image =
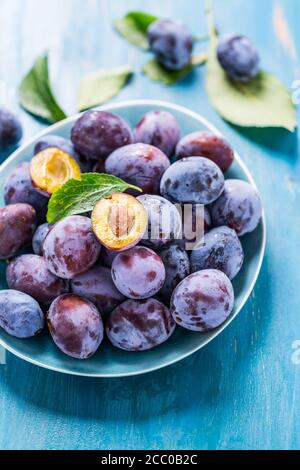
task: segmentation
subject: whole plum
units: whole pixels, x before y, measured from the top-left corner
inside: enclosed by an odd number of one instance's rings
[[[234,80],[239,82],[246,83],[250,81],[258,75],[259,69],[259,56],[255,48],[251,42],[247,37],[239,35],[231,34],[220,39],[217,49],[217,57],[222,67],[228,75],[230,77]]]
[[[36,226],[36,213],[34,208],[27,204],[12,204],[0,209],[0,259],[7,259],[13,257],[21,249],[31,244],[32,239]]]
[[[179,159],[191,156],[200,156],[205,157],[213,161],[223,172],[227,171],[233,162],[234,158],[234,151],[227,141],[221,137],[206,131],[199,131],[187,135],[178,142],[176,149],[176,157]]]
[[[160,251],[160,256],[164,264],[166,271],[166,279],[164,284],[159,294],[167,304],[169,302],[172,294],[176,286],[185,278],[190,274],[190,261],[187,252],[178,245],[174,244]]]
[[[27,255],[23,255],[12,260],[7,267],[6,277],[9,288],[26,293],[43,305],[50,305],[53,300],[60,295],[69,292],[69,287],[68,282],[55,276],[48,270],[47,265],[43,257],[37,255],[29,254]]]
[[[36,211],[38,222],[40,223],[44,222],[46,215],[49,197],[41,194],[34,186],[30,174],[30,165],[28,162],[24,162],[17,165],[9,174],[4,184],[4,199],[6,205],[11,204],[23,203],[31,205]]]
[[[191,252],[191,263],[192,271],[194,272],[206,269],[216,269],[225,273],[230,280],[231,280],[237,275],[241,268],[244,260],[244,255],[242,246],[238,237],[235,231],[225,226],[223,227],[216,227],[205,234],[203,245]]]
[[[238,236],[242,236],[255,230],[259,223],[262,213],[262,206],[260,196],[254,187],[249,183],[245,181],[234,179],[228,179],[225,183],[225,187],[224,191],[218,200],[212,205],[211,210],[212,219],[215,226],[221,226],[226,225],[236,231]]]
[[[159,249],[176,239],[181,239],[182,227],[181,216],[175,205],[166,199],[155,195],[142,195],[137,198],[144,206],[148,214],[148,228],[142,243],[144,245],[154,249]]]
[[[34,155],[35,155],[46,149],[55,147],[60,149],[75,159],[75,160],[79,165],[82,172],[87,172],[91,171],[91,163],[82,155],[77,152],[74,147],[70,140],[57,135],[46,135],[39,140],[35,145],[34,151]]]
[[[44,329],[44,315],[38,303],[33,298],[26,294],[13,290],[2,290],[0,293],[0,325],[9,335],[19,338],[29,338],[37,335]]]
[[[2,108],[0,110],[0,150],[3,150],[12,146],[16,145],[21,140],[23,133],[22,126],[19,120],[16,115],[6,109]]]
[[[149,299],[145,300],[127,300],[116,308],[109,317],[106,327],[106,332],[109,339],[114,346],[127,351],[144,351],[155,347],[166,341],[172,334],[175,328],[175,323],[168,309],[162,303],[155,299]]]
[[[224,176],[218,166],[209,159],[201,157],[188,157],[180,160],[172,164],[165,172],[161,180],[161,195],[166,198],[174,202],[204,204],[209,204],[216,200],[222,194],[224,187]]]
[[[166,68],[172,70],[180,70],[189,64],[191,60],[191,55],[193,47],[193,40],[192,36],[184,24],[179,21],[168,19],[159,19],[151,24],[148,30],[148,36],[149,46],[156,56],[157,60]]]
[[[73,127],[71,134],[71,139],[77,151],[89,160],[96,160],[105,158],[111,153],[118,148],[132,143],[133,139],[132,131],[128,123],[122,118],[112,113],[98,110],[92,110],[86,112],[78,119]]]
[[[50,230],[52,226],[50,224],[46,223],[41,225],[36,229],[36,230],[33,236],[32,242],[33,252],[37,255],[41,256],[43,253],[43,245],[44,241]]]
[[[181,326],[190,330],[204,332],[210,331],[219,326],[227,319],[233,309],[234,301],[234,294],[232,284],[226,275],[220,271],[211,269],[197,272],[192,274],[186,278],[177,286],[172,295],[170,311],[175,321]]]
[[[166,111],[150,111],[141,118],[134,130],[134,139],[136,143],[143,143],[152,145],[158,148],[169,157],[172,157],[174,153],[176,145],[180,138],[180,130],[178,122],[172,114]]]
[[[100,254],[101,246],[97,240],[92,230],[91,222],[89,218],[82,216],[69,216],[55,224],[48,234],[43,245],[43,253],[49,270],[55,275],[64,279],[72,279],[77,275],[89,270],[96,262]]]
[[[160,181],[164,173],[170,165],[170,162],[167,156],[160,150],[152,145],[142,144],[132,144],[118,149],[109,156],[105,162],[105,169],[107,173],[114,175],[124,180],[129,183],[140,187],[144,193],[153,194],[159,194],[159,189]]]
[[[160,257],[155,252],[148,248],[140,246],[136,246],[125,253],[120,253],[114,260],[112,266],[112,278],[118,290],[127,297],[135,299],[143,299],[152,297],[161,289],[165,281],[165,267]]]
[[[52,337],[55,343],[60,350],[71,357],[78,359],[86,359],[92,356],[97,350],[102,342],[104,329],[101,317],[96,307],[88,300],[73,294],[65,294],[54,300],[50,307],[47,317],[48,326]]]
[[[116,288],[112,280],[111,270],[105,267],[100,266],[96,266],[84,273],[75,277],[71,282],[71,291],[75,294],[86,298],[96,305],[99,310],[100,314],[105,315],[109,314],[112,310],[125,300],[125,298]]]

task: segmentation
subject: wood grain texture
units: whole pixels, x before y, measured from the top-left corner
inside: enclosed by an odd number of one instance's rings
[[[50,54],[52,79],[62,105],[72,114],[75,109],[75,92],[80,76],[98,68],[132,64],[137,72],[135,80],[115,99],[156,98],[177,102],[203,114],[220,128],[240,153],[251,170],[261,192],[267,214],[268,242],[266,257],[258,283],[245,308],[223,334],[199,352],[181,363],[142,377],[105,380],[84,379],[57,374],[35,367],[7,354],[7,365],[0,365],[0,449],[164,449],[295,449],[300,447],[300,366],[292,361],[292,343],[300,337],[299,291],[300,279],[300,222],[300,167],[297,135],[278,130],[241,130],[228,125],[212,109],[203,86],[203,70],[199,69],[174,87],[167,88],[149,81],[138,73],[147,56],[124,41],[112,30],[111,21],[130,9],[142,9],[157,15],[182,18],[197,35],[205,31],[203,3],[196,0],[126,0],[0,0],[0,80],[9,92],[9,105],[20,112],[25,128],[25,140],[41,128],[39,123],[18,109],[15,91],[21,77],[39,54],[48,49]],[[280,7],[290,34],[296,45],[300,43],[299,27],[300,5],[299,0],[227,0],[215,0],[217,24],[221,32],[238,30],[252,38],[260,50],[264,68],[276,74],[289,86],[296,77],[298,56],[290,55],[274,21],[274,8]]]

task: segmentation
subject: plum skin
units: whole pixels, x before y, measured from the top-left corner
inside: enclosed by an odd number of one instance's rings
[[[48,270],[46,262],[43,257],[36,255],[29,254],[27,255],[23,255],[12,260],[7,267],[6,277],[9,288],[26,293],[32,297],[41,304],[46,305],[50,305],[53,300],[60,295],[69,292],[69,287],[68,282],[55,276]]]
[[[142,189],[143,193],[150,194],[159,194],[159,189],[160,181],[164,173],[170,165],[170,160],[162,151],[152,145],[144,144],[132,144],[120,148],[113,152],[105,161],[105,171],[108,173],[118,177],[133,185],[137,186]],[[133,194],[137,194],[136,190]]]
[[[199,156],[207,158],[211,160],[218,165],[222,172],[226,172],[232,164],[234,160],[234,151],[227,141],[221,137],[206,131],[198,131],[187,135],[179,141],[176,147],[176,155],[177,159],[185,158],[191,156]]]
[[[182,232],[182,223],[180,214],[175,205],[166,199],[160,196],[146,194],[138,197],[137,200],[143,204],[148,214],[148,227],[147,232],[141,242],[145,246],[155,249],[159,249],[169,244],[176,239],[180,239]],[[152,233],[157,238],[151,238]]]
[[[170,311],[175,321],[181,326],[192,331],[207,332],[216,328],[222,324],[228,317],[232,311],[234,303],[234,294],[232,285],[229,279],[222,271],[211,269],[196,272],[184,279],[175,289],[172,295]]]
[[[114,260],[112,266],[112,278],[118,290],[127,297],[134,299],[145,299],[154,296],[162,287],[165,281],[165,268],[161,259],[154,251],[148,248],[140,246],[136,246],[125,253],[120,253]]]
[[[249,183],[245,181],[236,179],[229,179],[225,181],[224,191],[217,201],[214,202],[211,207],[211,214],[214,226],[223,226],[225,225],[235,230],[238,236],[240,237],[255,230],[259,223],[262,215],[262,205],[260,197],[255,188]]]
[[[143,116],[134,129],[134,141],[137,143],[143,143],[152,145],[158,148],[169,157],[172,157],[174,153],[176,145],[180,138],[180,128],[178,122],[172,114],[166,111],[150,111]]]
[[[44,329],[44,315],[38,303],[33,298],[26,294],[15,290],[0,290],[0,325],[8,334],[17,338],[30,338],[39,334]]]
[[[111,153],[118,148],[133,143],[133,137],[132,131],[128,123],[120,117],[112,113],[98,110],[92,110],[86,112],[77,120],[72,129],[71,134],[71,139],[76,150],[89,160],[97,160],[105,158]]]
[[[3,150],[15,145],[20,141],[23,135],[23,131],[21,123],[15,114],[4,108],[0,108],[0,150]]]
[[[39,255],[39,256],[43,254],[43,245],[44,241],[50,230],[52,226],[50,224],[46,223],[41,225],[36,229],[36,230],[33,236],[32,242],[32,246],[34,254]]]
[[[122,302],[125,300],[125,297],[118,291],[113,282],[110,269],[100,266],[94,266],[93,268],[86,272],[73,278],[71,282],[71,291],[75,294],[89,299],[98,309],[101,315],[107,315]]]
[[[159,252],[161,258],[164,264],[166,271],[166,279],[164,284],[162,288],[159,293],[159,297],[163,299],[165,303],[169,303],[172,294],[177,285],[190,274],[190,262],[189,257],[186,251],[182,248],[176,244],[173,244],[166,248],[165,248]]]
[[[45,196],[45,194],[41,194],[33,184],[30,174],[30,163],[26,162],[22,162],[15,166],[6,179],[4,186],[4,199],[6,205],[20,203],[30,204],[36,211],[38,222],[41,223],[45,221],[49,197]]]
[[[255,48],[251,42],[247,37],[239,35],[230,34],[220,39],[217,48],[217,56],[220,64],[230,78],[238,82],[246,83],[257,77],[259,70],[259,56]]]
[[[55,275],[64,279],[71,279],[77,275],[86,271],[95,264],[100,254],[101,246],[97,240],[92,230],[91,222],[89,218],[82,216],[69,216],[56,223],[49,232],[43,244],[43,254],[49,270]]]
[[[53,301],[47,314],[47,322],[53,340],[59,349],[66,354],[77,359],[86,359],[92,356],[97,350],[102,342],[104,329],[102,320],[97,308],[88,300],[73,294],[64,294]]]
[[[191,262],[192,272],[199,271],[205,269],[216,269],[225,273],[231,281],[239,272],[243,264],[244,258],[243,248],[235,231],[226,226],[214,228],[205,234],[203,245],[197,249],[192,251],[191,256]]]
[[[146,300],[127,300],[116,308],[109,317],[106,326],[106,332],[109,339],[114,346],[127,351],[143,351],[151,349],[165,342],[173,333],[176,325],[167,307],[155,299],[151,298]]]
[[[7,259],[13,257],[21,249],[31,244],[32,239],[36,226],[36,212],[34,208],[27,204],[23,204],[12,204],[0,209],[0,259]]]
[[[170,166],[165,172],[161,180],[160,189],[162,196],[173,202],[205,204],[209,204],[215,201],[221,194],[224,188],[224,176],[219,167],[209,159],[202,157],[188,157],[177,161]]]
[[[193,38],[183,23],[179,21],[167,19],[159,19],[151,24],[148,30],[148,36],[149,46],[156,56],[157,60],[166,68],[172,70],[181,70],[190,63],[193,46]]]

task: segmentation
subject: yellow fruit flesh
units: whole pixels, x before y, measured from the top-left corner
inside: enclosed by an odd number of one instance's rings
[[[75,160],[68,154],[57,148],[49,148],[42,151],[35,156],[33,158],[30,165],[30,171],[31,177],[36,186],[50,194],[54,193],[58,189],[66,182],[71,179],[80,179],[81,175],[81,171],[79,166]]]
[[[100,200],[96,205],[92,214],[92,224],[94,232],[102,244],[111,250],[120,251],[130,248],[138,243],[143,236],[147,228],[148,222],[147,212],[142,204],[133,197],[127,194],[119,193],[115,193],[108,197]]]

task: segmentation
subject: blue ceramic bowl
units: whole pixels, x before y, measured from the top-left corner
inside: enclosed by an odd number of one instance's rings
[[[34,364],[56,371],[70,374],[95,377],[111,377],[136,375],[152,371],[174,363],[188,356],[201,348],[222,332],[237,315],[245,304],[256,282],[261,266],[265,250],[266,234],[264,215],[260,224],[253,234],[241,238],[245,253],[245,264],[233,283],[235,292],[235,305],[232,314],[224,324],[210,333],[201,333],[191,332],[178,327],[172,337],[164,344],[149,351],[135,353],[122,351],[113,347],[107,342],[101,345],[97,353],[91,359],[80,361],[67,356],[60,352],[47,333],[39,337],[26,340],[19,340],[8,335],[0,328],[0,345],[19,357]],[[119,103],[103,106],[102,109],[114,112],[125,118],[134,126],[143,114],[151,110],[163,109],[172,112],[181,126],[182,135],[203,129],[220,134],[204,117],[185,108],[165,102],[148,100],[138,100]],[[56,134],[69,138],[71,129],[78,116],[74,116],[48,128],[38,135],[33,140],[16,151],[0,168],[0,187],[3,188],[5,179],[14,166],[19,162],[30,161],[36,141],[46,134]],[[237,153],[234,163],[226,176],[249,181],[255,188],[255,184],[248,170]],[[0,289],[7,288],[5,277],[6,262],[0,261]],[[2,193],[0,203],[4,205]]]

